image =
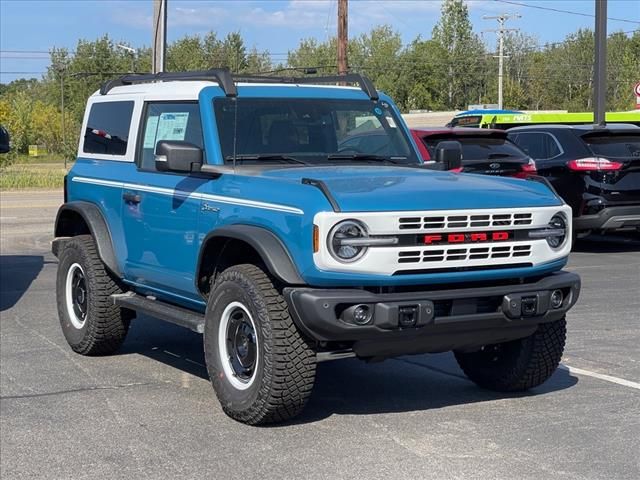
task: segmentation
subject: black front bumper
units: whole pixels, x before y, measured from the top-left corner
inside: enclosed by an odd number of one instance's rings
[[[573,219],[573,226],[575,231],[596,230],[615,230],[634,227],[640,228],[640,204],[634,205],[610,207],[606,207],[596,214],[590,215],[582,215]]]
[[[359,289],[286,288],[284,293],[297,326],[314,341],[348,345],[359,357],[392,356],[406,354],[475,349],[487,344],[498,343],[528,336],[542,323],[558,320],[576,303],[580,290],[580,277],[568,272],[558,272],[534,282],[523,284],[379,294]],[[367,325],[357,325],[350,315],[355,305],[366,305],[373,316]],[[556,290],[562,291],[564,299],[559,309],[550,306],[551,293]]]

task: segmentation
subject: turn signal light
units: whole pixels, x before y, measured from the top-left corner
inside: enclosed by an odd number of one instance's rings
[[[313,225],[313,252],[316,253],[319,251],[319,229],[317,225]]]
[[[604,158],[594,157],[589,157],[570,161],[566,164],[570,170],[577,171],[611,171],[620,170],[623,165],[622,163],[608,160]]]

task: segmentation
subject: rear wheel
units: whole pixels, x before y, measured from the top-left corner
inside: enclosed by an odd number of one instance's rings
[[[542,384],[552,375],[559,365],[563,353],[566,336],[566,320],[563,318],[557,321],[541,324],[531,336],[513,341],[485,346],[481,350],[474,352],[455,352],[455,356],[460,366],[469,379],[480,386],[492,390],[506,392],[524,391]]]
[[[205,321],[204,344],[207,367],[213,387],[225,413],[236,420],[249,424],[259,424],[282,421],[292,418],[302,411],[311,392],[315,377],[315,353],[310,344],[301,335],[292,321],[285,301],[268,276],[257,266],[245,264],[231,267],[223,272],[216,281],[209,296]]]
[[[113,353],[120,347],[126,336],[133,313],[115,306],[110,296],[124,292],[106,269],[97,252],[94,240],[90,235],[82,235],[70,239],[60,253],[57,277],[56,293],[59,318],[64,335],[69,345],[75,352],[85,355],[101,355]]]

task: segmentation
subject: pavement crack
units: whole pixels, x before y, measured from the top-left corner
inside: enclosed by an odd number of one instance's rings
[[[87,387],[64,390],[52,392],[36,393],[20,395],[16,395],[0,396],[0,400],[21,399],[35,398],[42,397],[63,395],[73,393],[102,390],[117,390],[125,388],[144,386],[155,386],[162,385],[165,383],[153,382],[139,382],[137,383],[133,383],[114,385],[91,386]]]

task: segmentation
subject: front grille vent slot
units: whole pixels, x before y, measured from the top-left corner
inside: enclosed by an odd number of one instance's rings
[[[501,213],[499,214],[467,215],[455,215],[416,217],[401,217],[399,220],[399,230],[447,229],[482,228],[531,225],[532,221],[532,213]]]
[[[418,250],[414,250],[399,252],[398,257],[398,264],[404,264],[419,263],[423,262],[432,263],[456,261],[512,258],[517,257],[526,257],[531,255],[531,245],[500,245],[498,246],[474,247],[463,248],[459,247],[453,247],[438,249]]]

